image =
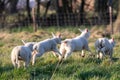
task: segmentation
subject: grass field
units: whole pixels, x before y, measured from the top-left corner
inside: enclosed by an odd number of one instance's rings
[[[52,27],[48,28],[41,28],[36,32],[32,32],[31,28],[23,28],[0,31],[0,80],[50,80],[51,77],[53,73],[58,62],[58,58],[54,57],[52,54],[52,52],[48,52],[41,57],[37,58],[36,64],[33,67],[30,62],[30,66],[26,69],[24,69],[22,65],[20,69],[14,69],[10,58],[11,51],[13,48],[14,47],[18,45],[23,45],[21,41],[22,39],[26,41],[40,41],[52,37],[51,32],[58,33],[56,32],[60,32],[62,33],[62,37],[63,39],[67,38],[71,38],[76,36],[80,34],[79,30],[78,32],[78,27],[67,27],[63,28],[55,27]],[[98,60],[97,58],[89,57],[87,52],[86,51],[86,55],[84,58],[80,56],[81,51],[73,52],[73,53],[70,57],[59,66],[58,67],[51,80],[120,80],[120,39],[120,35],[116,34],[114,34],[115,39],[117,42],[117,44],[115,48],[114,47],[114,52],[113,57],[114,57],[112,62],[109,61],[109,58],[106,58],[102,60]],[[94,52],[95,52],[94,45],[94,43],[97,38],[91,38],[89,39],[89,43],[90,49]],[[83,30],[86,27],[82,27]]]

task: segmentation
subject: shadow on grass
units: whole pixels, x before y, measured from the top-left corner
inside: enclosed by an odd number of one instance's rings
[[[57,59],[56,61],[53,62],[49,61],[46,63],[45,64],[47,65],[43,65],[43,62],[42,65],[37,66],[39,65],[36,66],[35,64],[35,67],[31,67],[34,68],[30,71],[31,79],[30,77],[31,80],[36,79],[44,80],[42,79],[49,80],[50,79],[58,63]],[[57,68],[55,72],[55,76],[56,74],[59,75],[57,74],[65,75],[63,74],[67,72],[66,76],[70,76],[68,75],[71,74],[76,71],[76,69],[80,67],[79,65],[69,65],[73,62],[75,61],[72,59],[67,60],[63,61],[63,63],[57,67]]]
[[[103,69],[103,68],[99,70],[98,68],[87,71],[83,71],[78,69],[82,69],[83,65],[84,64],[88,64],[92,62],[96,64],[98,64],[102,62],[103,61],[95,58],[89,58],[85,59],[75,60],[71,58],[72,59],[69,59],[65,61],[60,65],[62,66],[58,66],[57,71],[56,69],[55,75],[62,75],[58,77],[64,76],[68,77],[72,76],[76,78],[74,79],[80,79],[85,80],[95,77],[93,76],[97,77],[109,79],[111,75],[106,71],[108,70]],[[14,69],[12,65],[9,65],[4,67],[0,67],[0,74],[5,73],[3,72],[7,72],[11,71],[9,72],[13,73],[13,77],[15,74],[12,72],[14,71],[16,72],[16,76],[19,76],[19,74],[27,76],[25,75],[27,74],[29,75],[28,79],[31,80],[49,80],[51,77],[55,69],[58,62],[58,60],[53,59],[46,61],[44,59],[40,59],[40,61],[37,61],[36,65],[34,66],[30,65],[28,69],[24,71],[22,67],[20,70],[19,70]],[[113,58],[114,61],[118,61],[120,59],[118,58]]]
[[[9,65],[8,66],[0,67],[0,74],[2,74],[4,72],[8,72],[12,70],[13,69],[15,68]]]
[[[113,62],[117,62],[120,58],[112,58]]]
[[[106,72],[108,71],[103,70],[105,71],[99,70],[92,70],[88,71],[84,72],[84,71],[79,73],[76,77],[77,78],[83,80],[87,80],[94,77],[98,77],[102,79],[103,78],[107,79],[108,80],[109,80],[109,78],[112,76],[108,73]]]
[[[45,80],[43,79],[48,80],[51,78],[52,74],[55,69],[56,65],[57,65],[58,61],[54,62],[49,61],[43,65],[36,65],[31,67],[33,68],[29,71],[30,75],[30,80],[36,79],[35,80],[39,79],[40,80]],[[46,64],[46,65],[45,66],[45,64]]]

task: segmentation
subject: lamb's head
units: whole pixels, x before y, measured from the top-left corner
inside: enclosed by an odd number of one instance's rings
[[[26,42],[23,40],[21,40],[24,45],[24,46],[28,47],[32,52],[33,50],[33,45],[37,42]]]
[[[90,35],[90,33],[88,29],[87,28],[84,30],[80,30],[79,28],[80,32],[82,32],[80,36],[84,37],[88,39]]]
[[[26,45],[32,52],[33,50],[33,45],[37,42],[27,42],[29,43],[25,43],[25,47]]]
[[[56,36],[52,33],[53,38],[57,44],[61,44],[61,34],[59,32]]]
[[[110,39],[109,40],[109,41],[113,48],[116,44],[116,43],[114,39],[114,38]]]

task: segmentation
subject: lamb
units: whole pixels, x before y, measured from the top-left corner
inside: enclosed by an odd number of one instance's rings
[[[32,56],[31,52],[32,54],[32,48],[31,47],[33,46],[27,44],[23,45],[14,47],[11,53],[11,59],[13,66],[19,68],[20,66],[20,61],[24,61],[24,67],[28,67],[29,64],[31,59],[31,54]]]
[[[110,39],[104,38],[98,38],[100,39],[96,40],[95,45],[96,50],[98,54],[97,57],[98,58],[102,59],[104,57],[102,56],[109,55],[110,59],[112,60],[113,49],[115,45],[115,42],[114,38]]]
[[[83,30],[79,30],[82,32],[81,35],[78,36],[74,38],[70,39],[66,39],[63,41],[62,42],[60,46],[60,53],[62,53],[62,57],[63,55],[65,60],[68,56],[70,56],[73,51],[83,50],[82,51],[82,56],[84,57],[85,56],[84,51],[85,50],[89,51],[90,55],[91,53],[91,51],[88,46],[88,40],[86,39],[88,39],[90,35],[90,31],[89,33],[88,29],[84,29],[86,30],[81,31]]]
[[[32,65],[36,64],[35,63],[36,56],[37,57],[38,57],[42,56],[45,52],[52,51],[56,54],[60,56],[58,57],[61,58],[61,55],[57,47],[58,46],[56,45],[61,43],[61,34],[58,34],[56,37],[52,32],[53,38],[44,40],[37,43],[33,46],[32,60]]]

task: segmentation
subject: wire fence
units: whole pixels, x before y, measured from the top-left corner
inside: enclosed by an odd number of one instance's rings
[[[88,14],[86,13],[82,14],[82,17],[80,13],[74,13],[64,14],[66,13],[53,14],[47,15],[45,18],[44,16],[38,17],[36,15],[36,25],[39,27],[44,27],[48,26],[46,27],[55,26],[59,27],[66,26],[75,26],[86,25],[90,26],[99,25],[106,25],[110,24],[110,20],[109,13],[107,12],[103,12],[105,13],[98,13],[100,14],[96,13]],[[30,19],[24,14],[17,14],[7,15],[1,14],[0,17],[0,28],[5,28],[5,27],[9,28],[16,27],[31,26],[33,23],[32,19]],[[113,23],[116,19],[116,15],[113,15],[112,18]]]

